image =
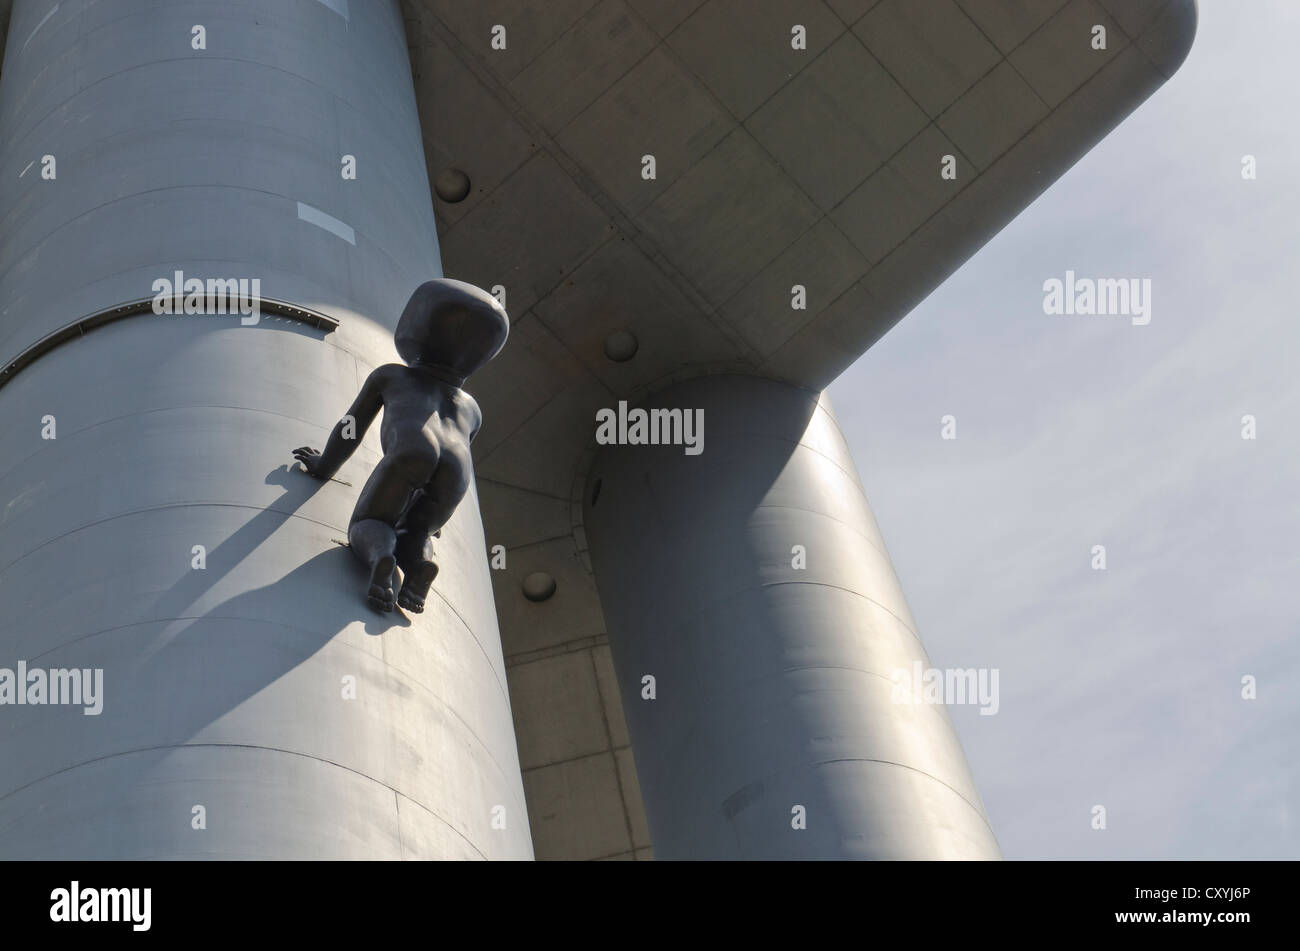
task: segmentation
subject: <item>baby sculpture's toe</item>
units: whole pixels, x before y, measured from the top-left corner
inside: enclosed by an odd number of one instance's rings
[[[392,612],[395,607],[395,598],[392,586],[392,575],[395,565],[395,559],[391,556],[380,557],[372,571],[367,597],[369,605],[375,610],[382,613]]]
[[[405,610],[412,613],[423,613],[425,605],[425,598],[419,596],[412,592],[404,585],[400,590],[397,596],[397,604]]]
[[[369,589],[367,599],[370,606],[379,613],[392,613],[395,608],[395,600],[392,588],[384,588],[378,585],[371,585]]]
[[[430,560],[423,560],[404,569],[405,575],[396,602],[404,609],[414,613],[420,613],[424,611],[427,596],[432,583],[438,572],[438,565]]]

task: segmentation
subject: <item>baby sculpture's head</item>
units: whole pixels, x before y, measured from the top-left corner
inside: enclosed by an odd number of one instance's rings
[[[480,288],[456,280],[436,279],[424,283],[414,291],[399,320],[394,335],[397,351],[406,364],[438,370],[462,381],[490,361],[504,346],[509,332],[509,320],[505,311],[495,299]]]

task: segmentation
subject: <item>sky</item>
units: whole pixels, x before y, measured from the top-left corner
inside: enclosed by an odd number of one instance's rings
[[[1300,3],[1295,0],[1201,0],[1198,34],[1189,57],[1175,76],[842,375],[828,390],[934,667],[999,669],[1000,710],[984,717],[974,705],[949,707],[998,841],[1007,859],[1300,859],[1300,324],[1296,291],[1300,278]],[[1069,269],[1080,276],[1151,279],[1151,320],[1145,327],[1123,318],[1045,315],[1043,283]],[[941,439],[941,416],[956,416],[956,439]],[[1245,155],[1255,156],[1257,179],[1242,178]],[[1255,439],[1243,439],[1243,415],[1255,416]],[[1105,545],[1106,568],[1093,569],[1095,545]],[[1255,678],[1255,699],[1242,697],[1246,676]],[[1105,829],[1093,829],[1097,805],[1105,808]]]

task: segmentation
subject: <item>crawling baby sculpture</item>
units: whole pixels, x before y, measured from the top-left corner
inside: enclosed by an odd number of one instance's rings
[[[483,366],[502,349],[508,335],[509,319],[497,301],[481,289],[455,280],[437,279],[417,287],[401,314],[394,336],[397,352],[408,365],[388,364],[373,370],[347,413],[334,428],[322,453],[304,446],[292,453],[310,475],[322,480],[333,477],[382,408],[384,413],[380,433],[383,455],[361,491],[349,524],[348,538],[351,549],[369,570],[368,602],[376,611],[393,612],[394,602],[410,612],[421,613],[431,584],[438,571],[432,541],[465,495],[472,473],[470,445],[482,422],[481,411],[472,397],[461,388],[469,375]],[[401,590],[393,596],[394,567],[402,570]]]

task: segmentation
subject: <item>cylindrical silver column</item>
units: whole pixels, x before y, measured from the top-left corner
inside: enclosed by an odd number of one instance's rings
[[[334,481],[323,485],[288,467],[295,446],[321,445],[372,367],[397,360],[390,333],[411,290],[442,272],[398,0],[166,0],[16,0],[0,93],[0,362],[31,358],[0,381],[0,697],[5,671],[83,671],[87,689],[103,671],[97,702],[0,704],[0,858],[531,858],[532,852],[481,523],[473,489],[441,535],[439,574],[426,613],[410,618],[369,612],[363,573],[342,543],[356,495],[380,452],[374,430]],[[129,316],[51,348],[32,345],[83,317],[151,296],[177,273],[202,280],[260,281],[260,293],[338,319],[335,332],[278,315]]]
[[[758,378],[710,375],[679,384],[653,397],[647,406],[703,413],[702,452],[689,455],[684,445],[617,445],[600,450],[587,485],[584,522],[620,685],[656,859],[876,859],[1001,858],[944,706],[898,702],[896,673],[930,665],[828,402],[813,392]]]

